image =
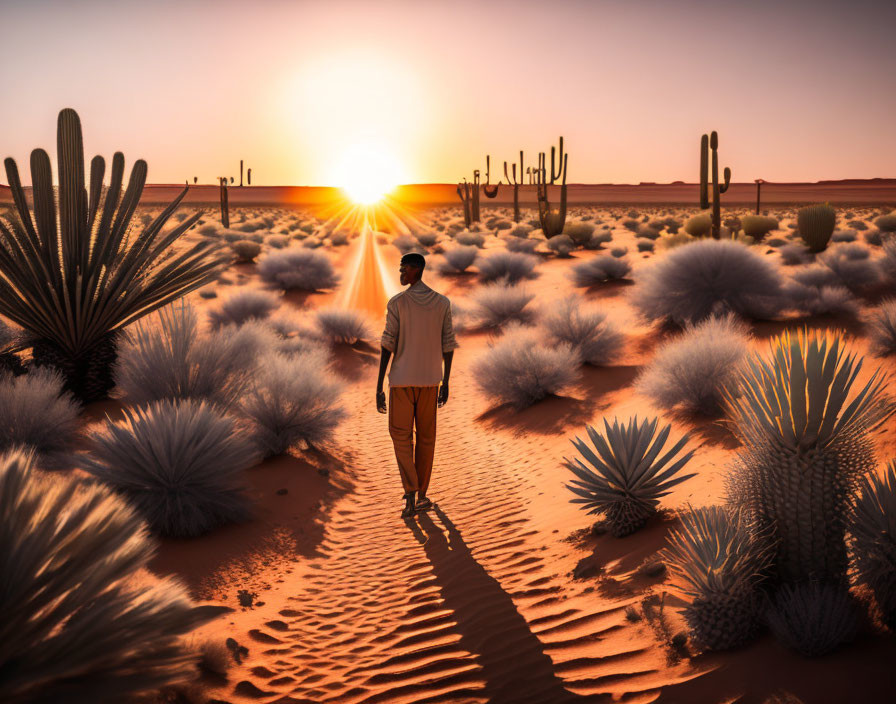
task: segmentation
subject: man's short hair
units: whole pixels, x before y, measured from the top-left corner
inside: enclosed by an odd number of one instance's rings
[[[422,270],[425,268],[426,262],[424,257],[420,253],[412,252],[402,256],[401,260],[401,264],[404,264],[408,266],[420,268]]]

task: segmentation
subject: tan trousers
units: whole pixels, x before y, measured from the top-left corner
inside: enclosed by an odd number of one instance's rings
[[[436,415],[439,386],[425,387],[390,387],[388,408],[389,428],[405,493],[417,491],[424,495],[428,488],[432,471],[436,434]],[[416,446],[413,436],[414,425],[416,425]]]

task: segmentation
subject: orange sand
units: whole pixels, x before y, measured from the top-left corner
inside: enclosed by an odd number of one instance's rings
[[[450,401],[441,409],[431,495],[440,508],[409,523],[399,519],[401,488],[385,417],[376,411],[374,393],[379,354],[378,344],[339,351],[334,367],[349,385],[344,400],[349,416],[326,451],[273,459],[249,472],[258,514],[248,525],[226,527],[196,541],[164,541],[152,569],[183,576],[197,598],[234,609],[204,629],[202,636],[222,641],[230,636],[249,649],[248,657],[210,697],[229,702],[344,702],[348,703],[403,702],[764,702],[779,694],[781,701],[810,703],[891,700],[895,691],[892,672],[896,644],[871,635],[819,661],[804,660],[767,637],[739,652],[678,660],[660,642],[650,624],[625,620],[625,607],[665,593],[665,611],[673,633],[683,628],[667,578],[634,575],[640,565],[655,558],[674,517],[656,521],[624,540],[589,534],[592,519],[571,503],[561,458],[575,452],[570,440],[606,415],[658,414],[674,423],[674,434],[692,430],[696,454],[688,468],[699,473],[662,501],[667,510],[720,502],[724,469],[738,443],[722,426],[706,421],[670,418],[632,390],[632,382],[661,339],[654,330],[635,323],[624,282],[578,292],[603,307],[630,335],[624,362],[608,368],[586,368],[573,395],[545,400],[520,413],[493,404],[474,387],[469,366],[489,341],[485,333],[461,333],[452,371]],[[370,236],[353,240],[350,247],[365,247],[360,279],[347,300],[370,306],[375,333],[381,332],[385,285],[377,282],[378,266],[369,257],[376,246],[389,270],[397,272],[399,252]],[[542,256],[538,279],[523,284],[536,292],[539,306],[575,290],[566,277],[572,263],[603,253],[577,251],[571,260]],[[440,278],[427,271],[424,279],[437,290],[462,301],[477,284],[470,277]],[[333,304],[337,294],[287,295],[285,304],[302,310]],[[252,264],[232,267],[233,286],[261,286]],[[344,247],[330,252],[346,281],[356,257]],[[885,457],[896,456],[896,433],[890,428],[881,439]],[[755,326],[757,346],[782,327],[777,323]],[[241,608],[236,594],[243,589],[256,593],[257,605]],[[631,235],[618,228],[614,244]],[[192,295],[198,306],[216,305]],[[644,260],[632,252],[635,267]],[[503,246],[489,237],[488,247]],[[230,287],[218,285],[222,298]]]

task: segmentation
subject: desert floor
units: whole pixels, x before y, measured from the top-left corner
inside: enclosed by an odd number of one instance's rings
[[[571,292],[607,311],[628,335],[624,360],[609,368],[583,367],[581,381],[570,396],[549,398],[520,413],[495,404],[474,385],[470,365],[487,347],[491,333],[473,330],[459,332],[447,406],[439,410],[435,466],[430,494],[438,507],[407,522],[399,517],[402,490],[385,416],[376,411],[374,396],[383,319],[371,316],[371,342],[334,350],[334,370],[348,385],[343,401],[350,414],[327,447],[272,459],[250,471],[257,517],[190,541],[163,540],[152,570],[182,577],[197,599],[233,609],[195,636],[220,641],[232,637],[249,653],[206,693],[213,702],[563,702],[567,701],[686,702],[833,702],[890,700],[896,693],[896,643],[881,634],[868,633],[821,660],[807,660],[766,636],[745,649],[723,654],[681,653],[669,641],[684,628],[670,576],[650,569],[679,509],[722,502],[724,472],[738,441],[716,420],[672,416],[632,390],[634,379],[668,333],[639,322],[627,299],[630,280],[576,290],[567,276],[572,264],[607,252],[576,250],[569,259],[541,252],[537,278],[521,284],[535,293],[539,308]],[[560,461],[576,452],[570,440],[603,418],[639,414],[673,423],[673,437],[689,430],[696,453],[688,468],[699,473],[663,500],[665,514],[634,535],[620,539],[591,533],[594,519],[569,502],[568,471]],[[190,300],[207,310],[241,287],[264,287],[252,264],[234,264],[210,301],[192,293]],[[423,280],[461,305],[480,284],[474,274],[449,277],[427,270]],[[303,313],[335,303],[337,292],[285,295],[282,306]],[[860,319],[818,317],[797,322],[847,328],[856,350],[867,350]],[[351,278],[358,238],[341,247],[325,246],[345,283]],[[615,224],[613,245],[628,246],[633,267],[646,266],[654,255],[635,252],[634,234]],[[754,323],[754,345],[760,350],[786,323]],[[377,247],[396,281],[400,252],[381,235]],[[881,458],[896,457],[896,429],[889,427],[880,435]],[[91,406],[86,423],[116,415],[117,401]],[[896,364],[868,357],[867,366],[896,371]],[[485,251],[505,247],[498,237],[488,236]],[[641,616],[637,621],[625,617],[630,604]]]

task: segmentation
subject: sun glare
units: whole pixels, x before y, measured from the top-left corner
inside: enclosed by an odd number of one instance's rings
[[[359,204],[368,205],[378,202],[399,184],[403,175],[401,167],[394,155],[385,146],[372,141],[356,143],[347,148],[341,155],[334,168],[333,182],[340,187],[352,201]]]

